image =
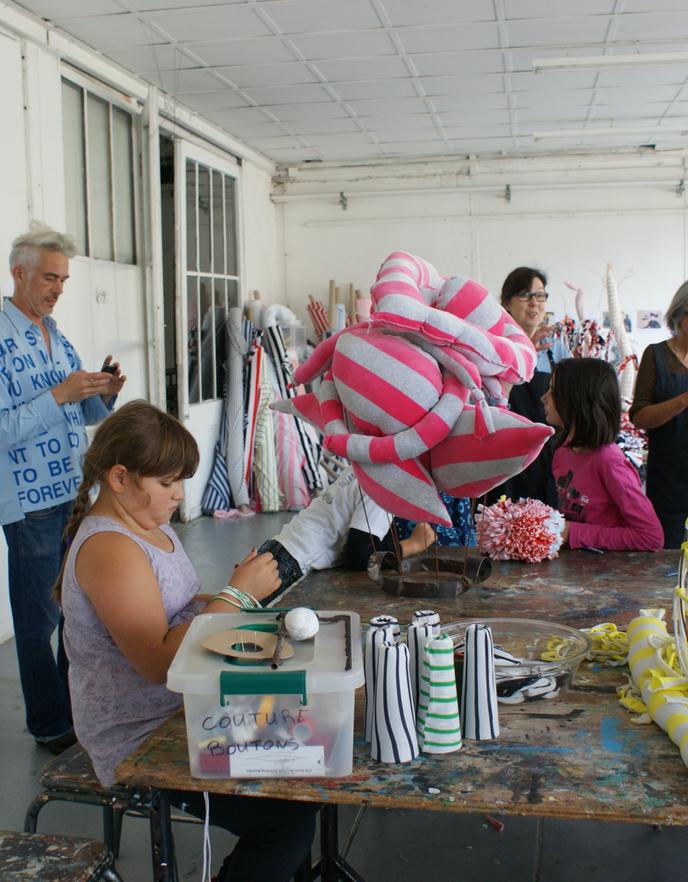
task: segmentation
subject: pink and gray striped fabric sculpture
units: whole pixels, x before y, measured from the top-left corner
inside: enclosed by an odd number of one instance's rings
[[[273,406],[308,421],[325,434],[324,447],[350,460],[363,490],[386,511],[411,520],[452,525],[438,489],[455,496],[478,497],[531,464],[553,430],[505,410],[502,382],[519,384],[532,378],[537,353],[522,329],[488,292],[474,281],[461,277],[444,278],[427,261],[404,252],[395,252],[384,261],[371,292],[373,306],[369,320],[339,332],[323,341],[295,373],[295,383],[308,383],[322,376],[318,391],[277,403]],[[487,405],[486,394],[498,405]]]

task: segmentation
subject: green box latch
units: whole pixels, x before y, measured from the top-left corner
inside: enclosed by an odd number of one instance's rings
[[[286,671],[255,672],[221,671],[220,676],[220,705],[225,706],[225,697],[231,695],[300,695],[304,706],[307,705],[306,676],[306,670],[290,670]]]

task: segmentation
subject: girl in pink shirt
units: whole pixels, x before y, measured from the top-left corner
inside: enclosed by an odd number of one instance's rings
[[[547,422],[559,430],[552,467],[558,494],[558,507],[566,519],[564,538],[571,548],[589,548],[617,550],[656,551],[663,547],[663,531],[651,503],[643,493],[637,472],[614,442],[619,431],[621,408],[618,381],[613,367],[606,362],[594,358],[564,359],[554,367],[550,387],[542,398]]]

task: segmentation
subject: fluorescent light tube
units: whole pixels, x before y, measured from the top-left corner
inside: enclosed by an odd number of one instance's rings
[[[660,66],[674,64],[683,64],[688,66],[688,52],[665,52],[661,53],[644,53],[620,54],[597,56],[571,56],[533,59],[532,65],[534,73],[549,70],[582,69],[590,68],[603,69],[613,67]]]
[[[632,127],[601,127],[578,129],[567,129],[543,131],[533,131],[532,136],[533,140],[564,138],[589,138],[613,136],[633,136],[638,135],[656,137],[664,135],[688,135],[688,123],[680,126]]]

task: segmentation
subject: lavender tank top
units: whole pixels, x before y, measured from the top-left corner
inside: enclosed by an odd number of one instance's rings
[[[62,588],[62,604],[65,618],[64,641],[69,661],[69,682],[74,726],[78,739],[90,756],[97,776],[103,784],[113,784],[116,765],[139,746],[151,732],[182,704],[182,695],[167,690],[166,685],[151,683],[133,669],[114,642],[76,580],[75,564],[78,553],[85,540],[96,533],[115,532],[129,536],[145,553],[156,576],[170,627],[188,621],[202,609],[204,604],[193,599],[200,587],[200,581],[178,538],[168,524],[160,528],[173,542],[173,551],[166,553],[107,517],[87,516],[81,524],[68,552]]]

